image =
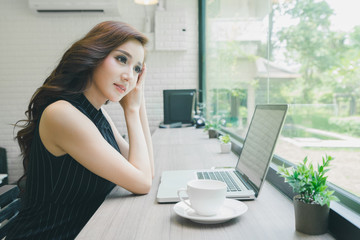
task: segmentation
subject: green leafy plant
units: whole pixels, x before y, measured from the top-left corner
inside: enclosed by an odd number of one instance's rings
[[[322,157],[322,165],[317,164],[317,169],[315,169],[312,163],[307,164],[308,159],[306,156],[303,161],[303,162],[298,165],[296,169],[292,167],[286,169],[284,166],[280,166],[278,170],[278,174],[284,178],[286,183],[287,181],[293,189],[294,192],[299,194],[300,196],[299,200],[309,204],[319,204],[322,206],[326,204],[330,207],[330,201],[340,201],[334,194],[333,196],[334,191],[328,190],[328,186],[326,184],[327,178],[328,177],[324,175],[329,171],[330,162],[335,158],[326,155],[326,157]]]
[[[223,119],[218,119],[218,118],[216,119],[214,118],[208,121],[205,121],[205,126],[204,131],[207,131],[211,129],[215,130],[219,130],[220,128],[220,126],[224,126],[224,124],[225,124]]]
[[[334,131],[342,133],[347,133],[354,136],[360,136],[360,116],[352,116],[348,117],[332,117],[329,119],[329,123],[330,125],[334,130]]]
[[[220,136],[219,139],[221,142],[222,143],[226,144],[230,142],[230,140],[231,140],[229,135],[227,134]]]
[[[219,127],[218,123],[214,122],[206,121],[205,124],[204,131],[208,131],[208,130],[212,129],[216,130],[220,128]]]

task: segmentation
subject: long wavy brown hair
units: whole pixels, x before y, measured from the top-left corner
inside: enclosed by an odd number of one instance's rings
[[[15,126],[23,128],[17,132],[16,138],[19,144],[23,160],[24,174],[18,181],[19,186],[23,190],[23,184],[26,178],[30,154],[30,149],[36,126],[43,111],[48,104],[60,98],[70,98],[84,92],[92,78],[94,70],[107,56],[112,51],[127,41],[135,39],[145,46],[148,40],[144,35],[126,23],[114,21],[107,21],[98,24],[87,34],[81,39],[74,43],[65,53],[57,66],[43,84],[40,88],[38,88],[32,97],[25,113],[27,119],[18,121]]]

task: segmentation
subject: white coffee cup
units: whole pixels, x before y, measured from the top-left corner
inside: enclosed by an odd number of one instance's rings
[[[183,188],[179,189],[177,193],[181,201],[194,210],[198,214],[204,216],[209,216],[216,215],[218,211],[223,204],[225,200],[226,196],[227,185],[223,182],[215,180],[192,180],[187,183],[187,189]],[[189,201],[187,201],[181,196],[181,192],[186,192],[189,198]]]

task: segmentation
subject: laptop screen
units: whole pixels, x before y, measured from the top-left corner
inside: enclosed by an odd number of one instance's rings
[[[236,168],[240,172],[247,176],[252,183],[258,188],[259,190],[265,177],[271,160],[278,136],[280,134],[287,110],[287,105],[257,105],[252,118],[251,124],[250,124]]]

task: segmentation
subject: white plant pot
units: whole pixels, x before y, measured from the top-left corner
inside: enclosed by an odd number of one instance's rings
[[[231,142],[227,143],[220,143],[221,153],[230,153],[231,149]]]

